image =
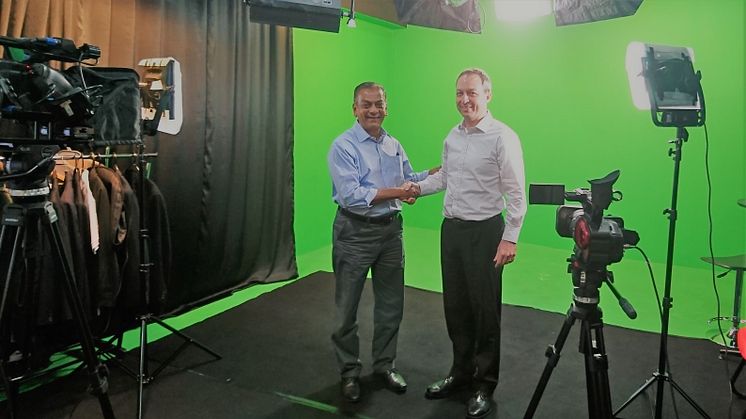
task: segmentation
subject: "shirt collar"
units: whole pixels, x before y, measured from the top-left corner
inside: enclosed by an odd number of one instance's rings
[[[494,126],[495,119],[494,119],[489,111],[488,111],[475,127],[469,128],[464,127],[463,120],[458,126],[459,131],[466,132],[480,132],[485,133],[490,131]]]
[[[381,134],[379,138],[374,138],[362,127],[358,121],[356,121],[352,128],[352,132],[354,137],[357,141],[362,142],[368,139],[370,139],[376,142],[384,138],[388,135],[387,131],[381,126]]]

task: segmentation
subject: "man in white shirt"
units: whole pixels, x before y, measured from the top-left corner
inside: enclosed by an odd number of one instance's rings
[[[501,286],[503,266],[512,263],[516,256],[516,245],[526,210],[524,165],[519,137],[510,127],[492,117],[487,107],[492,97],[491,81],[484,70],[473,68],[462,71],[457,79],[456,100],[458,110],[463,118],[462,122],[450,131],[444,142],[441,171],[409,186],[423,196],[445,190],[443,209],[444,220],[441,229],[441,259],[445,315],[449,336],[453,344],[453,364],[446,378],[430,385],[425,393],[428,399],[446,398],[456,390],[473,385],[474,392],[467,404],[467,418],[485,417],[492,409],[492,397],[498,381],[500,354]]]

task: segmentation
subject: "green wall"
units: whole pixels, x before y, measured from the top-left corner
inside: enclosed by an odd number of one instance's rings
[[[613,203],[608,214],[623,216],[627,225],[641,234],[641,246],[651,258],[659,292],[663,292],[669,220],[661,213],[671,205],[673,162],[667,153],[676,129],[654,127],[649,113],[633,107],[624,66],[627,43],[634,41],[693,47],[695,54],[695,68],[701,71],[708,112],[709,160],[712,179],[713,242],[715,255],[732,255],[746,252],[746,209],[737,206],[736,200],[746,197],[744,133],[744,26],[746,11],[742,0],[646,0],[633,17],[557,28],[550,16],[525,24],[496,22],[491,0],[482,0],[483,34],[468,34],[411,26],[403,29],[361,17],[355,30],[342,26],[339,34],[294,29],[295,79],[295,228],[300,276],[319,270],[331,270],[331,225],[335,210],[325,156],[333,139],[353,123],[351,90],[361,81],[373,79],[387,86],[390,114],[384,126],[402,142],[416,168],[427,168],[439,163],[443,137],[460,120],[455,107],[454,78],[465,67],[480,66],[493,77],[494,97],[490,107],[495,116],[513,126],[522,138],[528,183],[564,183],[568,189],[588,186],[587,181],[619,168],[623,172],[615,187],[624,192],[624,201]],[[707,182],[705,168],[706,142],[703,128],[690,128],[690,139],[684,146],[681,168],[672,293],[676,303],[671,311],[670,334],[712,338],[718,330],[706,320],[719,313],[711,271],[698,257],[708,254]],[[571,240],[558,237],[554,231],[554,206],[530,206],[519,245],[519,261],[508,269],[503,294],[504,302],[563,313],[569,304],[571,289],[565,260],[572,248]],[[420,199],[413,207],[405,207],[406,283],[411,286],[440,291],[438,244],[442,195]],[[640,316],[632,322],[616,306],[607,287],[601,287],[605,323],[658,332],[658,308],[647,270],[638,253],[629,250],[621,263],[612,265],[620,291],[633,303]],[[732,314],[733,274],[718,280],[720,314]]]
[[[365,80],[375,80],[386,86],[393,84],[396,68],[391,65],[391,47],[394,41],[393,31],[376,21],[362,17],[358,19],[358,28],[350,29],[343,25],[339,34],[298,29],[293,30],[295,101],[295,220],[296,250],[299,255],[329,245],[331,240],[331,228],[335,207],[331,199],[331,183],[326,164],[326,156],[333,139],[353,124],[354,118],[352,110],[353,90],[356,85]]]
[[[608,213],[624,217],[627,227],[638,230],[642,238],[640,244],[654,261],[665,261],[669,221],[661,212],[671,204],[673,162],[667,153],[676,129],[654,127],[649,114],[632,106],[625,69],[625,51],[630,41],[689,46],[695,50],[695,68],[702,71],[710,139],[709,159],[713,186],[714,252],[719,255],[742,253],[746,245],[746,210],[737,206],[735,201],[746,196],[744,155],[744,3],[740,0],[647,0],[633,17],[557,28],[550,16],[527,23],[506,23],[495,20],[491,1],[483,0],[483,34],[468,34],[410,26],[403,30],[368,19],[358,19],[358,29],[349,29],[343,25],[339,34],[294,29],[295,86],[296,237],[299,256],[329,245],[333,207],[325,158],[331,140],[352,124],[351,90],[358,82],[372,78],[387,86],[390,114],[384,126],[402,142],[417,168],[427,168],[439,162],[443,136],[459,120],[454,103],[454,78],[466,66],[479,66],[489,71],[494,83],[493,115],[514,127],[523,141],[528,182],[564,183],[569,188],[588,186],[586,181],[620,168],[622,174],[615,187],[624,192],[624,200],[613,204]],[[706,142],[703,128],[690,128],[690,139],[684,146],[680,181],[675,261],[678,265],[701,267],[700,256],[708,254],[707,181],[705,171]],[[568,249],[572,244],[554,234],[554,207],[530,206],[520,242]],[[423,199],[405,211],[408,226],[438,229],[442,196]]]
[[[638,110],[632,105],[625,68],[625,51],[631,40],[693,47],[696,55],[695,68],[701,70],[708,109],[712,177],[715,250],[717,254],[741,253],[746,249],[745,210],[736,205],[736,199],[746,196],[744,177],[744,7],[742,1],[647,0],[634,17],[557,28],[550,16],[529,24],[496,23],[489,2],[483,2],[487,19],[482,35],[456,34],[413,26],[395,36],[398,51],[414,51],[397,55],[396,66],[408,70],[412,77],[398,77],[390,88],[402,96],[395,106],[407,109],[407,119],[399,118],[387,125],[404,142],[411,157],[425,166],[438,157],[443,134],[458,121],[453,98],[454,76],[465,66],[479,66],[490,72],[494,85],[493,114],[515,128],[523,142],[528,182],[557,182],[572,187],[588,186],[586,179],[600,177],[617,168],[623,172],[616,187],[624,192],[624,201],[611,205],[610,212],[624,217],[628,226],[638,230],[642,238],[640,244],[654,260],[665,260],[668,224],[661,211],[671,204],[673,161],[667,156],[668,140],[675,136],[675,129],[654,127],[648,112]],[[705,172],[705,140],[703,128],[693,128],[683,153],[679,197],[680,218],[677,225],[676,258],[677,264],[700,266],[699,256],[707,254],[707,188]],[[554,208],[530,206],[521,240],[525,242],[568,247],[568,243],[553,237]],[[424,227],[435,224],[437,211],[417,204],[412,222]]]

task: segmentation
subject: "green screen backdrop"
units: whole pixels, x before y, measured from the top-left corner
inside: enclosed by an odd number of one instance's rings
[[[460,119],[455,107],[455,78],[463,68],[476,66],[487,70],[493,81],[492,115],[512,126],[522,139],[528,183],[563,183],[569,189],[588,186],[587,181],[619,168],[622,175],[614,187],[624,193],[624,200],[614,203],[606,214],[624,217],[626,227],[639,231],[641,246],[651,259],[661,293],[663,285],[669,223],[663,212],[671,203],[674,163],[668,153],[676,129],[654,127],[649,112],[633,107],[625,66],[626,48],[631,41],[692,47],[695,52],[695,69],[700,70],[707,106],[708,151],[704,128],[690,128],[681,163],[673,292],[680,306],[672,311],[672,322],[691,323],[691,308],[700,310],[695,325],[671,326],[675,333],[702,335],[702,317],[716,312],[710,269],[699,258],[708,255],[708,184],[705,166],[709,159],[712,188],[713,243],[715,255],[733,255],[746,252],[746,208],[738,207],[737,200],[746,197],[744,135],[744,3],[740,0],[646,0],[634,16],[558,28],[550,15],[523,24],[497,21],[492,1],[482,0],[482,34],[470,34],[411,26],[403,28],[361,15],[354,30],[343,25],[339,34],[294,30],[295,78],[295,228],[301,274],[319,269],[330,270],[331,225],[335,210],[325,156],[333,139],[352,124],[352,88],[364,80],[377,80],[387,87],[390,114],[383,126],[402,143],[417,170],[439,164],[443,138]],[[564,265],[573,243],[554,233],[555,207],[530,205],[519,243],[519,259],[507,278],[521,276],[520,284],[506,283],[506,301],[564,312],[569,302],[570,286]],[[439,290],[438,233],[441,220],[442,194],[420,199],[414,206],[405,208],[408,285]],[[648,274],[638,253],[627,251],[623,262],[613,265],[620,288],[650,320],[634,324],[606,309],[608,322],[656,331],[658,322]],[[723,311],[731,310],[732,284],[724,281],[720,286]]]

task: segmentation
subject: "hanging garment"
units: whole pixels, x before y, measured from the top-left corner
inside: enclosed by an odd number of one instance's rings
[[[81,175],[79,170],[74,170],[66,179],[64,188],[60,197],[61,210],[65,215],[70,246],[68,250],[71,257],[72,267],[76,280],[76,284],[85,313],[89,316],[93,313],[90,309],[91,289],[88,277],[88,267],[93,256],[91,251],[88,215],[80,185]]]
[[[143,178],[144,188],[140,205],[144,207],[144,218],[141,222],[141,228],[147,229],[149,236],[149,247],[140,251],[149,251],[148,259],[150,263],[149,277],[148,308],[151,313],[161,314],[165,307],[168,288],[172,285],[170,276],[172,260],[170,228],[165,199],[159,188],[151,179]],[[125,176],[135,192],[136,196],[140,197],[139,171],[131,168],[126,171]]]
[[[114,232],[111,220],[112,215],[110,195],[105,184],[100,178],[96,169],[90,169],[89,174],[89,184],[95,201],[98,223],[99,247],[89,271],[90,275],[94,278],[92,282],[94,289],[93,295],[98,307],[114,308],[121,285],[121,278],[118,264],[114,252]]]
[[[115,253],[121,269],[122,286],[117,305],[118,309],[122,309],[126,317],[144,314],[145,306],[147,299],[147,283],[144,288],[140,276],[140,212],[137,197],[129,184],[116,165],[113,170],[120,181],[123,200],[123,207],[121,217],[118,224],[117,236],[115,238]]]

